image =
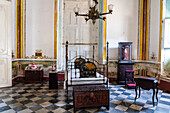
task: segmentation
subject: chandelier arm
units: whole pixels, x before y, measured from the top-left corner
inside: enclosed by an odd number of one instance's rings
[[[86,20],[86,22],[90,19],[88,18],[84,19]]]
[[[97,19],[101,19],[104,20],[102,19],[104,18],[100,17]]]
[[[86,14],[78,14],[75,16],[89,16]]]
[[[98,15],[102,15],[111,14],[113,13],[108,12],[106,13],[101,13]]]
[[[97,0],[93,0],[97,6],[98,2]]]

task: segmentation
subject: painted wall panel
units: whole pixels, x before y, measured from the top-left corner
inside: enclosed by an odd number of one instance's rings
[[[112,15],[108,15],[107,18],[107,41],[109,41],[109,58],[112,59],[117,59],[118,57],[118,42],[133,42],[133,50],[132,57],[133,59],[137,59],[137,46],[138,28],[138,0],[108,0],[108,1],[107,5],[112,4],[114,5],[114,9]]]
[[[11,86],[12,76],[11,68],[12,70],[11,62],[11,58],[5,55],[6,56],[0,56],[0,73],[1,71],[0,78],[1,78],[0,81],[0,87],[4,87]]]
[[[91,20],[90,19],[87,23],[84,18],[85,17],[79,16],[76,17],[74,12],[73,9],[74,7],[78,6],[80,10],[79,13],[81,14],[85,14],[88,12],[89,8],[88,4],[88,0],[78,0],[80,1],[74,0],[65,0],[63,3],[63,24],[63,32],[62,41],[64,44],[67,40],[70,43],[98,43],[98,22],[100,20],[96,20],[96,23],[93,25]],[[76,56],[77,55],[82,55],[88,57],[92,57],[93,46],[89,45],[69,45],[69,58],[72,58]],[[58,51],[62,51],[62,58],[57,60],[63,64],[59,65],[59,68],[60,66],[66,64],[64,63],[65,59],[65,46],[62,46],[62,49],[59,49],[58,47]],[[97,47],[95,47],[95,59],[97,59],[97,53],[98,55]],[[61,66],[63,67],[65,66]]]
[[[36,49],[41,49],[43,53],[43,55],[45,55],[49,57],[54,57],[54,45],[53,32],[54,20],[53,22],[54,14],[54,4],[53,0],[30,0],[26,3],[27,5],[26,20],[26,56],[30,56],[35,54]]]
[[[6,11],[4,10],[6,10],[5,6],[1,5],[0,6],[0,15],[1,19],[0,24],[1,28],[0,26],[0,33],[1,31],[0,36],[0,41],[1,39],[0,43],[1,47],[0,45],[0,54],[2,54],[7,55],[8,53],[7,54],[8,50],[7,51],[8,43],[7,45],[8,42],[8,38],[5,39],[3,38],[7,36],[7,30],[6,32],[7,28],[7,24],[6,26],[7,23],[5,21],[7,17],[6,16]]]
[[[159,29],[160,23],[159,25],[160,21],[160,0],[151,0],[151,8],[150,23],[150,51],[149,49],[150,53],[150,56],[152,56],[153,52],[157,58],[158,60],[159,52],[159,37],[160,27]]]

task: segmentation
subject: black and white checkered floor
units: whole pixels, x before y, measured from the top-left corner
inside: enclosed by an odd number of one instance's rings
[[[66,90],[62,89],[64,88],[59,88],[58,90],[52,89],[54,90],[49,90],[49,86],[47,82],[45,83],[32,83],[26,84],[22,83],[18,84],[13,87],[9,88],[0,89],[0,113],[73,113],[73,99],[71,95],[71,89],[69,92],[70,96],[69,98],[69,102],[65,99],[67,99],[67,95]],[[95,108],[81,109],[76,112],[79,113],[91,113],[95,112],[104,113],[153,113],[170,113],[170,93],[162,92],[164,91],[159,90],[158,96],[159,102],[155,103],[155,107],[153,107],[152,102],[152,90],[148,91],[146,90],[142,90],[141,94],[142,93],[140,98],[135,102],[134,103],[135,91],[134,89],[125,89],[122,87],[118,85],[109,85],[110,93],[110,109],[109,111],[103,107],[99,108]]]

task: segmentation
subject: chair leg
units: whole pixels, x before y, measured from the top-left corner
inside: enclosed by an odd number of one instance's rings
[[[135,97],[135,101],[136,103],[137,95],[137,87],[135,87],[136,96]]]
[[[153,87],[153,97],[152,95],[153,107],[154,105],[154,101],[155,89]]]
[[[139,86],[139,97],[137,98],[140,98],[140,95],[141,91]]]
[[[125,78],[125,86],[127,89],[127,78]]]
[[[158,103],[158,96],[157,98],[158,92],[158,87],[157,85],[156,92],[156,97]]]

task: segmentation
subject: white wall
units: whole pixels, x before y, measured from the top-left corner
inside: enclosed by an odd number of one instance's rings
[[[11,44],[12,48],[13,52],[14,51],[15,54],[16,52],[16,28],[15,30],[16,26],[16,0],[13,0],[12,3],[12,46]]]
[[[46,55],[50,57],[53,57],[54,47],[53,40],[53,23],[54,9],[53,11],[54,0],[28,0],[27,3],[26,24],[26,55],[29,56],[34,55],[36,49],[42,49],[43,53],[43,55]],[[133,42],[133,49],[132,58],[137,59],[137,51],[138,29],[138,0],[107,0],[107,4],[113,4],[114,6],[114,10],[112,15],[107,15],[107,41],[109,41],[109,58],[112,59],[117,59],[118,55],[118,42]],[[153,51],[157,56],[158,59],[159,45],[159,4],[160,0],[151,0],[151,5],[150,26],[150,53],[151,55]],[[15,44],[13,44],[13,47],[15,51]]]
[[[114,6],[114,10],[112,14],[107,16],[107,41],[109,41],[109,59],[117,59],[118,57],[118,42],[133,42],[132,58],[138,59],[137,58],[137,47],[138,29],[138,0],[108,0],[107,4],[113,4]]]
[[[159,54],[159,37],[160,27],[159,29],[160,25],[160,0],[151,0],[151,8],[150,23],[150,51],[149,49],[150,53],[150,58],[153,52],[154,52],[158,60]]]
[[[30,56],[35,54],[36,49],[42,49],[43,55],[49,56],[50,57],[54,57],[54,41],[53,37],[54,27],[53,28],[54,24],[53,18],[54,14],[54,0],[27,0],[26,5],[27,3],[26,20],[26,56]]]

